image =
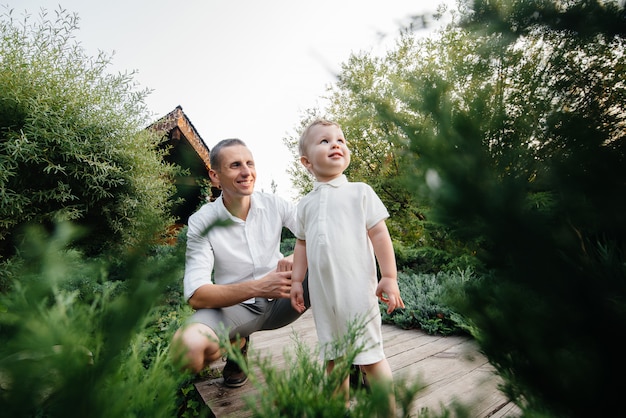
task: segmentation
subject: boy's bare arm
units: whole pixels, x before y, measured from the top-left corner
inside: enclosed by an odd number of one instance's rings
[[[291,291],[290,295],[292,307],[297,311],[301,313],[306,309],[304,301],[304,292],[302,284],[304,280],[308,266],[308,263],[306,253],[306,241],[298,239],[297,238],[294,250]]]
[[[373,246],[374,252],[380,268],[381,276],[396,279],[397,277],[397,270],[395,256],[391,239],[385,221],[383,220],[368,230],[368,234]]]
[[[378,261],[381,274],[381,278],[376,289],[376,294],[379,299],[386,303],[388,307],[387,312],[389,313],[398,308],[404,308],[404,303],[401,297],[397,281],[397,268],[391,239],[384,219],[368,230],[368,235],[372,243],[375,255]]]

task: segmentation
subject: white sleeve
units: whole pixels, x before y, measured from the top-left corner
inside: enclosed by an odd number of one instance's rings
[[[366,228],[369,230],[381,221],[389,218],[389,213],[381,200],[372,187],[364,183],[363,184],[365,193],[363,203],[366,216]]]
[[[213,270],[214,262],[214,255],[212,246],[205,232],[205,228],[199,214],[189,217],[188,227],[184,279],[184,295],[187,301],[194,293],[197,289],[203,285],[212,283],[211,275]]]
[[[285,212],[283,218],[283,225],[287,228],[293,233],[295,233],[296,227],[296,205],[290,202],[284,200],[285,206]]]

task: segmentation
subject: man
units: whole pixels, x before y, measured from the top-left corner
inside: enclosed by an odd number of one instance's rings
[[[240,336],[243,340],[242,353],[246,354],[249,335],[255,331],[279,328],[292,322],[301,315],[290,306],[292,256],[284,258],[280,252],[282,227],[295,230],[295,206],[281,198],[271,194],[254,192],[256,173],[253,156],[245,143],[238,139],[228,139],[219,142],[210,152],[210,174],[212,185],[221,189],[221,195],[213,202],[206,204],[189,218],[184,283],[184,293],[191,307],[196,310],[185,326],[178,330],[174,336],[175,347],[182,350],[186,367],[195,374],[223,355],[218,343],[218,333],[225,329],[233,343]],[[231,387],[241,387],[248,379],[235,361],[227,360],[223,371],[224,385]],[[231,222],[225,226],[214,226],[216,222],[225,220]]]

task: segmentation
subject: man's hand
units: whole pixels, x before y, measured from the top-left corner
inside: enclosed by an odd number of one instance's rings
[[[261,279],[248,281],[225,285],[206,284],[197,289],[189,300],[190,306],[195,309],[208,308],[220,308],[234,305],[255,297],[261,297],[270,299],[285,298],[290,298],[291,280],[291,271],[293,263],[293,257],[289,256],[280,260],[277,265],[277,269],[269,273]]]
[[[278,272],[292,271],[293,267],[293,255],[292,255],[279,260],[278,262],[276,270]]]
[[[256,296],[270,299],[285,298],[290,298],[291,282],[291,270],[287,271],[272,271],[262,278],[255,281],[256,292]]]
[[[388,307],[387,311],[388,315],[396,309],[405,307],[404,303],[400,295],[397,279],[389,277],[382,277],[378,284],[376,291],[376,295],[382,302],[386,303]]]

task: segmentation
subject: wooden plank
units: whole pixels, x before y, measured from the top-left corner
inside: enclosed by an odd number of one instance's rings
[[[499,408],[489,415],[485,415],[485,417],[494,418],[500,418],[519,417],[522,413],[520,409],[513,403],[508,402],[502,404]]]
[[[502,403],[507,401],[503,395],[496,390],[495,377],[491,370],[484,368],[476,368],[464,370],[456,365],[463,363],[458,361],[454,364],[440,365],[441,366],[455,369],[444,378],[440,378],[436,383],[429,384],[424,390],[418,394],[413,410],[415,412],[422,408],[426,407],[432,411],[441,411],[442,407],[450,407],[455,402],[459,402],[464,405],[472,405],[472,416],[487,416],[495,409],[499,408]]]
[[[498,391],[497,387],[500,381],[485,357],[479,352],[474,341],[466,337],[458,336],[443,337],[430,335],[418,330],[403,330],[393,325],[383,325],[383,334],[386,354],[396,381],[419,379],[427,386],[417,396],[411,411],[412,416],[417,416],[422,408],[427,408],[433,411],[440,411],[442,406],[449,407],[455,399],[467,405],[472,405],[472,416],[500,418],[520,415],[519,410],[507,401],[503,394]],[[272,358],[272,366],[279,368],[286,367],[284,352],[292,353],[296,346],[296,339],[314,349],[318,343],[311,312],[309,311],[291,325],[278,330],[258,332],[252,335],[249,354],[251,359],[259,355]],[[230,389],[223,386],[221,378],[196,382],[196,387],[203,399],[218,418],[227,417],[248,418],[252,413],[247,411],[245,398],[255,393],[254,386],[249,383],[240,388]],[[222,370],[223,362],[217,362],[212,367]],[[261,377],[260,372],[253,372],[257,377]]]

